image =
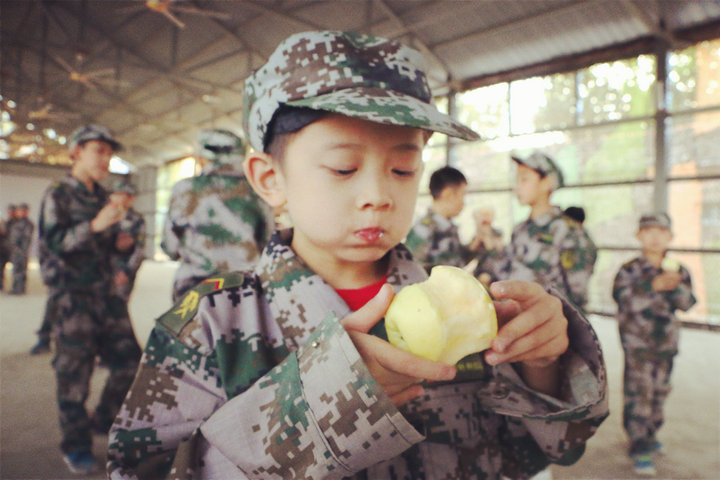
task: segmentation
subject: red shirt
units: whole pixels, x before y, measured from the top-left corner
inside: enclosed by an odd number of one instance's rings
[[[387,276],[385,276],[379,281],[358,289],[336,289],[336,291],[340,296],[354,312],[363,306],[372,298],[376,295],[387,280]]]

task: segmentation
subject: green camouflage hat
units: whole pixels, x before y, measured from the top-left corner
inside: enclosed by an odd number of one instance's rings
[[[559,188],[564,186],[564,180],[562,172],[552,158],[545,154],[540,152],[533,152],[530,156],[523,158],[516,155],[511,155],[512,160],[518,163],[526,166],[539,173],[543,177],[552,174],[556,175],[557,183],[555,188]]]
[[[672,222],[670,218],[666,213],[662,212],[657,212],[655,213],[650,213],[642,215],[639,220],[638,229],[640,230],[644,228],[655,227],[665,228],[671,230],[672,228]]]
[[[245,146],[243,140],[231,131],[220,129],[202,130],[198,135],[199,155],[212,161],[222,163],[241,160],[245,152]]]
[[[333,31],[299,33],[291,36],[279,45],[263,67],[246,79],[244,94],[244,125],[247,136],[254,149],[262,151],[269,123],[280,104],[333,112],[384,124],[409,126],[442,133],[467,140],[476,140],[480,138],[478,134],[450,117],[439,112],[432,103],[432,95],[426,77],[422,55],[417,51],[395,41],[354,33]]]
[[[76,146],[81,145],[89,141],[95,140],[104,141],[110,145],[114,151],[118,151],[122,149],[122,145],[116,140],[112,131],[106,127],[99,125],[85,125],[75,130],[69,137],[69,148],[72,150]]]
[[[112,189],[113,192],[121,192],[126,193],[129,195],[135,196],[138,194],[138,190],[136,186],[128,181],[118,180],[113,184]]]

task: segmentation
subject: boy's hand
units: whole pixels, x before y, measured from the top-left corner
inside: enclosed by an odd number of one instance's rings
[[[124,218],[127,211],[120,205],[113,203],[108,203],[102,208],[91,222],[91,231],[95,233],[103,231]]]
[[[567,349],[569,342],[567,334],[567,320],[563,314],[561,301],[556,297],[547,293],[537,282],[511,281],[494,282],[490,287],[490,291],[496,300],[495,306],[498,317],[499,332],[485,358],[488,364],[495,365],[506,362],[522,362],[524,366],[532,368],[544,368],[553,364]]]
[[[653,290],[658,292],[675,290],[682,281],[682,275],[678,272],[664,271],[653,278],[652,285]]]
[[[402,350],[375,336],[367,333],[384,315],[393,297],[392,286],[385,284],[376,296],[360,309],[343,319],[342,323],[370,372],[397,407],[423,394],[424,390],[420,383],[424,380],[437,381],[453,379],[456,372],[454,367],[438,362],[431,361]]]

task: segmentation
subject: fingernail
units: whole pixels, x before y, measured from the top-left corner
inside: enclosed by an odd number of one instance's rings
[[[495,353],[489,352],[485,357],[486,362],[491,365],[497,365],[499,362],[499,357],[500,356]]]

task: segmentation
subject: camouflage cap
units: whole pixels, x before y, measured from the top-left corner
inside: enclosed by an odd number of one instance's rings
[[[69,148],[72,149],[89,141],[96,140],[103,141],[109,144],[115,152],[122,149],[122,145],[116,140],[111,130],[104,126],[91,124],[80,127],[71,134],[69,138]]]
[[[665,228],[671,230],[672,228],[672,222],[670,218],[666,213],[662,212],[655,212],[642,215],[639,220],[638,229],[640,230],[644,228],[655,227]]]
[[[199,155],[213,161],[234,160],[244,155],[245,151],[245,146],[243,140],[237,135],[230,131],[221,129],[202,130],[198,135]]]
[[[516,155],[511,155],[512,160],[518,163],[526,166],[539,173],[543,177],[554,174],[557,180],[557,184],[555,188],[559,188],[564,186],[564,180],[562,172],[558,166],[551,157],[541,152],[534,152],[525,159]]]
[[[253,148],[262,151],[269,124],[279,106],[285,105],[332,112],[385,124],[409,126],[442,133],[467,140],[476,140],[480,138],[478,134],[450,117],[439,112],[432,103],[432,95],[426,77],[422,55],[417,51],[395,41],[354,33],[333,31],[299,33],[291,36],[279,45],[263,67],[245,80],[243,119],[246,134]]]
[[[136,186],[128,181],[118,180],[112,186],[112,192],[118,192],[127,193],[128,195],[135,196],[138,194],[138,190]]]

